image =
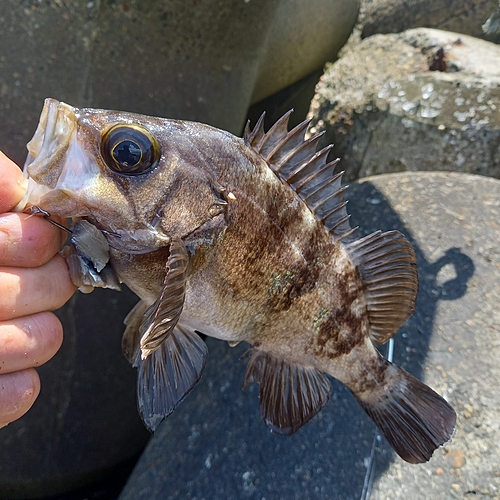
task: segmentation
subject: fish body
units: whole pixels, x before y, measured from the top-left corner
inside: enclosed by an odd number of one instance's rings
[[[345,383],[403,460],[415,463],[427,461],[436,447],[451,439],[456,419],[453,409],[439,395],[401,369],[384,359],[374,346],[388,340],[413,312],[417,288],[415,251],[400,232],[375,233],[359,240],[349,225],[340,174],[332,175],[336,162],[326,163],[329,147],[316,151],[319,135],[306,139],[307,121],[288,131],[288,113],[265,134],[262,118],[252,131],[247,125],[243,139],[203,124],[142,116],[129,113],[75,108],[48,98],[24,168],[29,179],[28,192],[18,210],[34,207],[73,220],[72,244],[64,250],[73,279],[82,291],[91,291],[95,285],[117,289],[122,281],[142,299],[127,317],[123,345],[125,355],[138,369],[138,395],[140,412],[147,426],[153,430],[180,402],[200,378],[208,352],[197,331],[234,344],[244,341],[250,344],[244,385],[258,381],[262,418],[276,432],[292,434],[318,412],[328,401],[331,389],[326,373]]]

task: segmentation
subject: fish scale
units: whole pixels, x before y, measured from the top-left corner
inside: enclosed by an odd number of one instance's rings
[[[290,435],[315,416],[328,401],[331,391],[330,375],[347,386],[398,454],[409,463],[427,462],[436,448],[451,439],[456,421],[455,411],[433,390],[381,356],[374,346],[388,341],[413,312],[418,285],[415,252],[399,231],[376,232],[359,240],[350,226],[341,174],[332,173],[339,160],[326,161],[332,145],[316,151],[320,133],[306,139],[308,120],[288,131],[289,112],[265,133],[263,115],[252,130],[248,123],[242,139],[203,124],[164,119],[123,112],[76,108],[47,98],[25,167],[29,190],[17,209],[51,213],[71,219],[76,232],[66,253],[74,280],[86,292],[95,287],[118,287],[117,280],[126,284],[142,299],[125,319],[126,327],[122,345],[126,357],[138,371],[138,403],[143,422],[152,430],[186,398],[201,376],[208,352],[199,332],[235,344],[245,340],[250,346],[244,384],[259,383],[261,417],[273,431]]]

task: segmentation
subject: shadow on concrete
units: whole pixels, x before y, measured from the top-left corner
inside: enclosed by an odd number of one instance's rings
[[[349,209],[352,215],[351,222],[353,226],[360,226],[360,236],[378,229],[385,231],[396,229],[402,232],[411,243],[417,255],[419,286],[415,313],[411,317],[394,337],[394,362],[418,378],[423,378],[422,367],[426,358],[433,329],[437,303],[441,300],[457,300],[467,293],[467,283],[474,273],[475,267],[473,261],[458,248],[443,249],[443,256],[434,262],[429,261],[412,235],[384,195],[370,181],[352,185],[349,189],[348,195],[350,200]],[[384,440],[376,440],[382,443],[382,453],[376,453],[376,472],[370,479],[370,483],[385,472],[392,460],[400,460]],[[364,490],[363,500],[369,498],[369,487]],[[387,349],[381,348],[384,354]],[[453,277],[446,279],[447,275]]]

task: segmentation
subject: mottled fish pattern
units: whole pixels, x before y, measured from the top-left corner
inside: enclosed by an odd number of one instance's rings
[[[142,299],[127,317],[122,350],[138,371],[138,402],[143,421],[152,430],[175,409],[200,378],[207,358],[207,347],[198,332],[236,344],[242,341],[250,343],[244,386],[258,382],[262,418],[273,431],[291,435],[327,404],[331,391],[330,375],[346,385],[398,454],[409,463],[427,462],[436,448],[449,440],[455,428],[456,413],[440,395],[383,357],[375,347],[389,340],[413,312],[418,285],[415,252],[399,231],[377,232],[360,239],[350,226],[340,174],[333,174],[337,161],[326,161],[332,146],[317,150],[320,133],[307,138],[308,120],[288,131],[289,112],[265,133],[263,115],[253,128],[247,125],[242,139],[203,124],[157,118],[122,112],[75,108],[48,98],[29,150],[25,171],[29,181],[28,193],[17,210],[43,211],[72,219],[70,243],[63,249],[73,281],[85,293],[96,287],[118,289],[123,282]]]

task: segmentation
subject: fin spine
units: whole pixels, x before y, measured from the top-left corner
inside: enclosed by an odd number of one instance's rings
[[[350,239],[354,233],[349,224],[349,219],[344,202],[345,189],[341,185],[342,173],[333,175],[333,171],[339,159],[327,163],[326,159],[332,146],[327,146],[319,151],[315,151],[323,132],[318,133],[306,139],[306,133],[311,121],[307,119],[288,132],[288,126],[291,110],[283,115],[265,134],[262,114],[252,131],[247,123],[244,134],[244,138],[250,145],[267,163],[283,182],[287,183],[304,202],[319,221],[323,221],[325,229],[329,231],[335,241],[342,239],[346,241]],[[320,206],[325,206],[324,212],[317,216],[315,209]]]
[[[254,347],[248,350],[241,358],[249,357],[243,385],[243,390],[252,383],[259,383],[260,412],[263,420],[273,431],[282,434],[291,434],[295,432],[321,410],[328,400],[331,393],[331,384],[325,375],[312,367],[305,367],[277,357],[258,348]]]

